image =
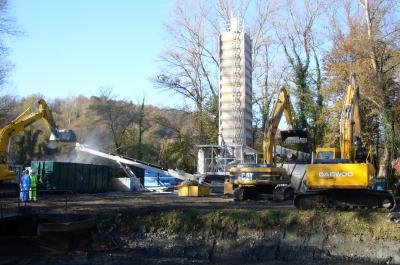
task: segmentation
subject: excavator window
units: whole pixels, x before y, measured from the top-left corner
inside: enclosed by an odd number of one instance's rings
[[[317,159],[334,159],[334,153],[330,151],[326,151],[324,152],[319,152],[317,156]]]

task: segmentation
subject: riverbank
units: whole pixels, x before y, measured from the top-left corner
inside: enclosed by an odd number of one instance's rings
[[[24,216],[19,216],[26,231],[22,235],[18,228],[16,234],[10,234],[13,238],[2,237],[0,264],[56,264],[60,265],[83,264],[264,264],[375,264],[400,264],[400,225],[390,222],[387,213],[361,212],[313,211],[301,211],[294,208],[289,202],[277,203],[266,201],[256,201],[234,202],[220,197],[192,198],[178,197],[174,194],[133,193],[108,193],[110,194],[81,195],[68,198],[68,211],[63,211],[65,202],[61,196],[42,197],[40,202],[32,205],[30,219],[24,220]],[[43,220],[63,220],[61,215],[68,215],[69,220],[74,220],[74,215],[80,218],[89,214],[94,221],[91,229],[82,233],[58,234],[45,238],[36,232]],[[64,225],[59,229],[52,224],[50,228],[56,231],[66,228],[80,227],[80,225]],[[44,215],[58,215],[56,218],[44,217]]]
[[[356,212],[310,211],[300,211],[296,210],[284,211],[273,209],[258,210],[232,209],[225,210],[183,209],[162,211],[154,209],[149,210],[116,212],[111,215],[107,212],[99,213],[98,232],[93,240],[92,251],[99,252],[132,252],[149,253],[152,257],[174,258],[178,257],[191,260],[197,259],[204,262],[230,264],[238,264],[260,262],[280,262],[321,263],[343,261],[394,264],[400,263],[400,226],[389,222],[385,213]]]

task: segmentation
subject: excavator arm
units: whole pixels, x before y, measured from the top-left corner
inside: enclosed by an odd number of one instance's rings
[[[340,122],[340,141],[341,159],[350,159],[351,161],[355,161],[357,151],[360,147],[361,143],[361,133],[359,103],[359,90],[355,83],[355,78],[353,75],[351,78],[351,85],[348,86],[346,96],[341,115]]]
[[[11,180],[15,178],[15,173],[9,170],[7,163],[9,159],[8,149],[11,137],[19,132],[24,130],[28,126],[37,121],[42,119],[51,132],[50,141],[76,142],[76,138],[75,133],[71,130],[59,130],[55,122],[51,111],[46,102],[41,98],[37,103],[38,107],[36,111],[31,107],[28,108],[15,119],[0,130],[0,180]]]
[[[263,142],[263,150],[264,160],[265,164],[273,164],[273,147],[275,143],[275,138],[277,130],[283,114],[284,114],[290,131],[294,134],[296,134],[295,130],[293,130],[294,126],[293,112],[293,108],[291,104],[289,96],[284,86],[280,88],[279,98],[275,103],[272,111],[271,116],[265,128]]]

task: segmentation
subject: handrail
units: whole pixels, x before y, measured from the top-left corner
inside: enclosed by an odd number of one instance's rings
[[[16,201],[7,201],[3,200],[7,197],[1,197],[0,195],[0,219],[5,218],[4,211],[7,207],[8,206],[17,204],[16,205],[16,215],[19,215],[22,207],[26,207],[31,204],[35,202],[31,201],[21,201],[19,197],[20,193],[23,192],[36,191],[38,194],[43,195],[47,193],[53,194],[55,193],[65,195],[64,206],[64,208],[63,206],[65,213],[68,209],[68,203],[69,195],[73,194],[72,190],[60,190],[40,189],[27,189],[25,190],[21,190],[13,192],[15,195],[14,199],[16,199]],[[46,200],[43,198],[41,198],[41,201]]]

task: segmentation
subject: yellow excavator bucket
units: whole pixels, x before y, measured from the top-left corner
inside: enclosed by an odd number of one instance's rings
[[[57,132],[56,134],[52,133],[50,136],[50,137],[49,141],[64,142],[76,142],[77,140],[77,138],[73,130],[63,129],[65,130],[57,130]]]
[[[307,130],[305,129],[292,129],[290,130],[281,130],[280,132],[283,143],[287,145],[294,144],[302,144],[307,143],[308,139]]]

